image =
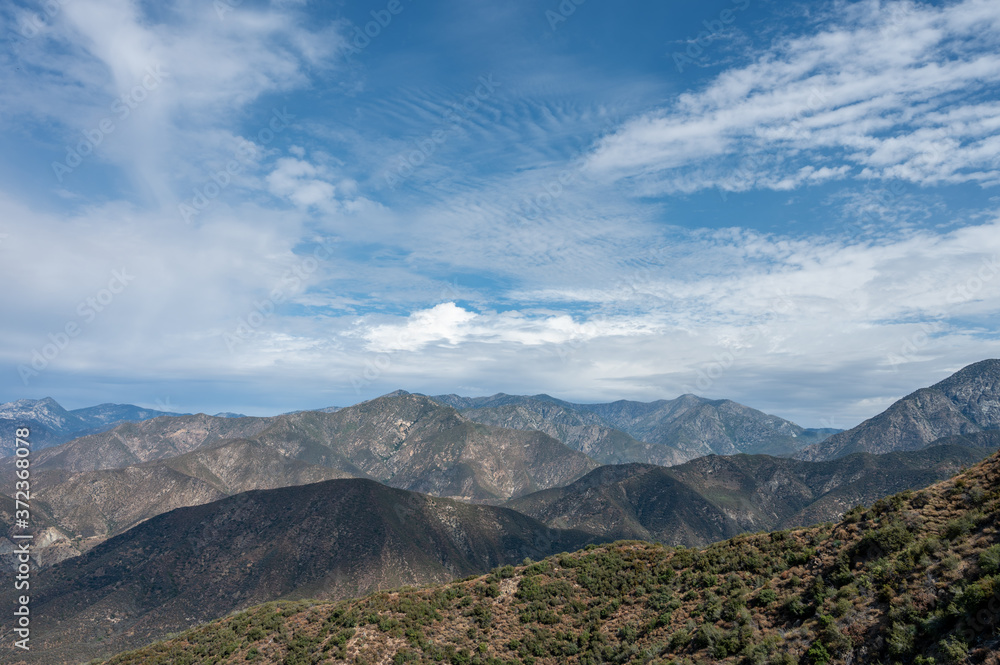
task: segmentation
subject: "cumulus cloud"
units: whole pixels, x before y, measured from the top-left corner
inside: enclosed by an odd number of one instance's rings
[[[336,188],[331,184],[316,177],[319,172],[315,166],[303,160],[291,158],[283,158],[278,160],[274,169],[266,178],[270,191],[276,195],[286,197],[296,204],[304,207],[313,206],[318,206],[332,202],[336,193]]]
[[[363,330],[360,334],[367,342],[368,350],[378,352],[417,351],[432,343],[444,343],[453,347],[462,344],[484,343],[500,345],[529,346],[577,344],[600,337],[631,336],[653,333],[656,327],[651,322],[625,318],[613,319],[602,317],[578,322],[568,315],[525,313],[514,311],[498,313],[476,313],[450,302],[412,313],[404,321],[379,324]]]

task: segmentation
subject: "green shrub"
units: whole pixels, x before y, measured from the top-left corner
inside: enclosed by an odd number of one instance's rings
[[[853,607],[852,602],[846,598],[841,598],[835,602],[832,611],[833,615],[839,618],[845,616]]]
[[[913,535],[900,523],[894,522],[885,526],[866,532],[859,542],[854,547],[853,552],[854,556],[882,558],[883,555],[903,550],[913,539]]]
[[[723,638],[723,631],[711,623],[703,623],[695,633],[691,641],[696,648],[711,648]]]
[[[966,662],[968,655],[968,648],[966,644],[958,639],[953,635],[938,643],[938,647],[946,664],[949,665],[959,665]]]
[[[832,657],[826,647],[821,643],[817,641],[812,644],[803,657],[803,662],[809,665],[826,665],[831,661]]]
[[[944,534],[946,538],[953,540],[962,536],[969,534],[974,527],[973,521],[967,513],[959,518],[949,521],[946,525]]]
[[[754,602],[759,606],[766,607],[777,601],[778,597],[777,593],[774,589],[766,588],[759,591]]]
[[[894,623],[890,630],[887,642],[889,655],[899,658],[910,656],[913,650],[916,633],[916,625],[900,623]]]
[[[1000,572],[1000,545],[993,545],[980,553],[979,564],[985,574],[995,574]]]
[[[810,606],[805,604],[799,596],[793,596],[785,603],[784,608],[785,612],[791,616],[797,618],[804,618],[811,615],[814,609]]]
[[[862,505],[857,505],[846,512],[843,517],[843,521],[846,523],[857,523],[862,519],[866,511],[865,507]]]

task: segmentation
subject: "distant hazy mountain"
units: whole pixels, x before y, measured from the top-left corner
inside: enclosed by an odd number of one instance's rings
[[[529,397],[502,394],[471,398],[441,394],[432,398],[469,413],[470,418],[494,423],[509,422],[511,426],[527,426],[534,420],[525,414],[525,410],[540,416],[546,422],[547,431],[572,447],[585,451],[573,428],[584,424],[618,430],[628,435],[634,441],[671,447],[672,451],[656,462],[654,449],[637,448],[626,441],[590,435],[588,439],[595,442],[595,459],[619,462],[634,461],[664,463],[675,463],[708,454],[730,455],[739,453],[789,455],[808,445],[821,441],[838,430],[813,430],[803,428],[793,423],[728,400],[710,400],[693,395],[685,395],[673,400],[661,400],[649,403],[623,400],[605,404],[573,404],[543,394]],[[578,426],[565,423],[567,413],[576,413],[580,419]]]
[[[187,415],[177,413],[148,409],[128,404],[118,404],[107,403],[96,406],[76,409],[68,412],[84,421],[91,427],[110,427],[123,422],[137,422],[165,415]]]
[[[0,418],[30,420],[53,431],[64,431],[84,429],[91,425],[80,417],[72,414],[51,398],[47,397],[39,400],[23,399],[8,403],[0,404]]]
[[[632,462],[642,462],[668,466],[684,462],[691,457],[671,446],[641,442],[618,429],[607,426],[601,418],[595,414],[566,407],[554,402],[524,398],[524,402],[488,407],[466,408],[460,413],[471,420],[493,426],[524,430],[539,430],[561,441],[571,448],[584,453],[602,464],[618,464]]]
[[[290,459],[335,469],[355,477],[368,477],[400,488],[477,501],[500,501],[541,489],[566,484],[600,465],[585,455],[542,433],[485,426],[461,416],[457,411],[423,396],[399,392],[332,412],[306,411],[269,418],[221,418],[203,415],[180,416],[123,424],[107,432],[86,436],[36,454],[34,468],[82,471],[119,468],[180,455],[226,439],[251,437]],[[8,459],[0,468],[12,464]]]
[[[50,397],[39,400],[22,399],[0,405],[0,457],[12,455],[14,446],[14,433],[17,428],[26,426],[30,429],[32,448],[38,450],[63,443],[84,434],[108,429],[122,422],[143,420],[161,415],[174,415],[163,412],[129,405],[107,404],[68,411]]]
[[[853,428],[803,450],[796,456],[802,459],[815,460],[831,459],[855,452],[882,453],[892,451],[920,449],[943,437],[972,434],[1000,428],[1000,360],[990,359],[969,365],[948,378],[928,388],[922,388],[896,402],[885,411]]]
[[[15,443],[15,432],[18,427],[29,427],[31,434],[30,440],[34,449],[40,449],[47,446],[56,445],[72,438],[72,434],[89,429],[89,424],[68,412],[50,397],[40,400],[32,400],[24,399],[0,405],[0,456],[7,456],[13,454]]]
[[[508,502],[508,506],[555,527],[580,529],[614,539],[641,539],[688,546],[704,544],[743,533],[808,525],[838,519],[846,510],[902,490],[920,488],[946,478],[988,456],[1000,446],[999,436],[986,440],[950,440],[924,450],[876,455],[861,453],[828,462],[806,462],[760,455],[708,456],[671,468],[635,464],[601,467],[568,486],[543,491]],[[990,448],[974,447],[968,444],[985,444]]]
[[[688,394],[673,400],[662,400],[646,403],[623,400],[607,404],[579,405],[599,415],[608,423],[642,441],[672,445],[693,457],[711,454],[728,455],[741,453],[787,455],[829,435],[827,431],[805,429],[791,422],[729,400],[711,400]]]
[[[323,597],[342,598],[404,585],[443,582],[505,564],[579,548],[595,538],[587,534],[550,529],[533,519],[504,508],[471,505],[391,488],[368,480],[355,479],[244,493],[212,503],[162,514],[102,544],[82,556],[60,563],[32,581],[32,653],[44,654],[46,663],[83,660],[160,638],[170,633],[254,604],[281,598]],[[13,585],[5,585],[0,596],[8,606],[13,602]]]
[[[300,409],[284,413],[279,415],[291,415],[305,412],[310,411],[315,411],[325,413],[334,413],[342,409],[344,407],[331,406],[327,407],[318,409]]]
[[[511,395],[503,393],[498,393],[492,396],[470,397],[465,397],[454,394],[432,396],[434,400],[451,406],[457,409],[480,408],[485,408],[512,405],[523,405],[529,401],[538,402],[546,402],[572,409],[578,409],[581,405],[564,401],[545,394],[539,394],[532,396]]]

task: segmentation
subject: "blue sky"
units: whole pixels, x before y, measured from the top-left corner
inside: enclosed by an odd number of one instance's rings
[[[376,0],[369,2],[61,0],[4,4],[0,93],[0,258],[7,283],[0,293],[0,401],[49,395],[71,408],[113,400],[181,411],[266,413],[352,403],[394,390],[473,394],[545,392],[577,401],[671,398],[685,392],[740,401],[810,426],[848,427],[971,362],[1000,355],[1000,6],[995,2],[677,2]]]

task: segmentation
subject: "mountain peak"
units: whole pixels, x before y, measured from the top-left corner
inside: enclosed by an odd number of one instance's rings
[[[882,453],[901,450],[918,450],[944,437],[966,435],[1000,428],[1000,360],[988,359],[968,365],[947,378],[929,387],[919,389],[897,401],[883,412],[847,431],[835,435],[823,442],[803,450],[799,456],[803,459],[814,460],[830,459],[856,452]]]

